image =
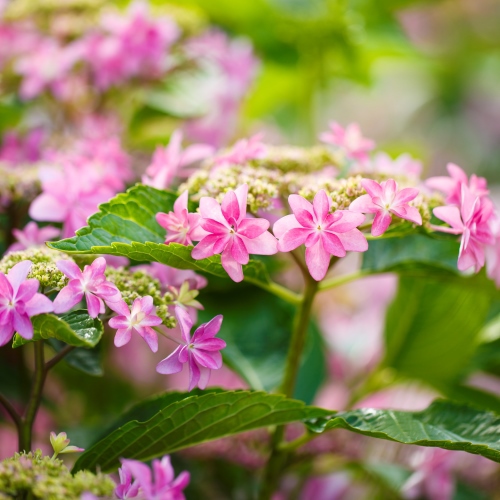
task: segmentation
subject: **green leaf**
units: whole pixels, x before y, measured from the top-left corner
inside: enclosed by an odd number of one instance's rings
[[[102,367],[101,344],[98,344],[97,346],[91,349],[83,348],[76,348],[64,356],[63,361],[72,367],[82,372],[92,376],[102,376],[104,372]],[[62,342],[53,338],[47,340],[49,344],[57,353],[67,345],[63,342]]]
[[[459,450],[479,455],[500,463],[500,417],[493,413],[478,410],[468,406],[439,400],[433,403],[425,410],[418,412],[411,412],[371,409],[360,409],[338,414],[325,422],[324,430],[341,428],[364,435],[406,444],[413,444],[429,447],[438,447],[450,450]]]
[[[261,392],[234,391],[230,392],[209,393],[201,396],[178,395],[179,400],[172,404],[172,394],[165,395],[165,406],[146,422],[131,421],[116,430],[83,453],[76,462],[72,472],[85,469],[94,470],[98,468],[104,472],[116,469],[120,465],[119,458],[131,458],[145,461],[149,459],[208,441],[258,428],[331,415],[331,411],[308,407],[303,402],[287,399],[281,395],[273,395]]]
[[[104,254],[124,256],[137,261],[159,262],[180,269],[189,269],[208,273],[221,277],[227,278],[227,274],[221,265],[220,254],[201,260],[195,260],[191,258],[192,247],[173,243],[164,245],[165,231],[155,220],[156,213],[172,211],[177,195],[171,192],[158,190],[148,186],[136,185],[125,193],[120,194],[105,204],[99,206],[100,211],[88,219],[89,226],[78,230],[75,237],[47,244],[52,248],[73,254]],[[247,265],[243,267],[246,281],[258,284],[268,284],[270,280],[264,264],[260,261],[252,259]]]
[[[75,347],[93,348],[97,345],[101,338],[104,330],[102,322],[98,319],[91,318],[86,310],[76,310],[60,317],[50,314],[43,314],[33,317],[32,321],[34,332],[33,338],[29,340],[25,339],[18,334],[15,335],[13,342],[13,348],[19,347],[30,342],[53,338]]]
[[[485,321],[491,301],[489,294],[468,286],[463,286],[467,281],[458,282],[432,281],[428,279],[413,278],[402,276],[400,281],[397,295],[387,312],[385,331],[386,352],[383,365],[394,368],[404,375],[420,379],[438,387],[447,384],[454,384],[473,355],[477,337]]]

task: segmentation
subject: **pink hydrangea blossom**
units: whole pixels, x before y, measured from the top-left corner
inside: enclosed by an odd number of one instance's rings
[[[419,190],[415,188],[406,188],[399,190],[396,182],[392,179],[379,183],[370,179],[363,179],[361,182],[363,187],[368,194],[359,197],[351,203],[349,210],[362,213],[374,213],[375,217],[372,225],[371,232],[373,236],[380,236],[387,230],[392,221],[392,215],[395,215],[403,219],[408,220],[418,225],[422,225],[422,218],[419,212],[416,208],[409,205],[409,202],[415,199],[419,195]]]
[[[53,308],[53,304],[45,295],[38,293],[39,283],[38,279],[27,279],[28,274],[32,265],[31,261],[25,260],[17,264],[11,268],[7,275],[0,273],[0,346],[4,345],[9,342],[16,331],[25,339],[31,339],[33,336],[33,327],[30,318],[33,316],[44,313],[52,312]]]
[[[347,251],[364,252],[369,248],[365,237],[357,228],[365,219],[364,215],[343,210],[330,213],[332,202],[325,190],[321,189],[315,196],[312,204],[301,196],[293,194],[289,196],[288,200],[293,213],[282,218],[274,224],[273,229],[275,236],[279,239],[278,248],[281,252],[288,252],[297,248],[305,243],[306,248],[306,263],[312,277],[319,282],[324,278],[328,270],[331,255],[339,257],[345,257]]]
[[[56,237],[60,234],[60,230],[52,226],[46,226],[40,229],[35,222],[31,221],[25,226],[23,230],[17,229],[13,229],[12,233],[17,238],[17,242],[12,244],[8,249],[9,252],[21,250],[42,245],[46,242]]]
[[[273,235],[267,231],[270,222],[261,218],[246,218],[248,186],[244,184],[235,190],[226,193],[221,204],[211,197],[202,197],[200,201],[200,213],[202,218],[200,224],[207,234],[192,251],[192,257],[197,260],[203,259],[216,254],[222,253],[221,258],[222,265],[233,281],[239,282],[243,280],[243,274],[242,265],[247,264],[249,260],[249,254],[270,255],[277,253],[277,242]]]
[[[22,137],[15,131],[9,131],[5,133],[0,148],[0,162],[5,162],[13,166],[25,163],[32,163],[41,159],[42,155],[42,144],[45,134],[41,128],[37,128],[32,130]]]
[[[134,478],[140,488],[141,497],[145,500],[186,500],[183,491],[189,483],[190,479],[190,474],[186,471],[181,472],[176,479],[173,468],[171,464],[170,457],[167,455],[160,460],[153,460],[152,464],[153,476],[149,467],[139,461],[122,459],[122,470]],[[124,498],[132,498],[129,491],[129,496]]]
[[[486,245],[493,245],[495,241],[490,225],[491,219],[493,215],[493,207],[491,203],[481,203],[482,200],[469,189],[466,184],[461,184],[461,203],[460,207],[453,205],[434,208],[434,215],[451,226],[450,228],[439,226],[433,226],[435,230],[462,235],[458,263],[458,269],[464,271],[472,267],[478,272],[485,265],[485,251]]]
[[[377,152],[368,164],[366,163],[352,170],[353,173],[378,173],[393,177],[394,176],[404,176],[415,181],[419,180],[422,173],[422,163],[406,153],[400,155],[394,159],[384,152]]]
[[[494,242],[486,247],[486,261],[488,277],[493,280],[494,280],[498,288],[500,288],[500,219],[496,216],[491,218],[490,226]]]
[[[193,241],[199,241],[207,234],[200,226],[201,215],[197,213],[188,213],[188,192],[184,191],[177,199],[174,204],[174,211],[168,213],[160,213],[156,214],[157,223],[167,230],[165,242],[167,244],[173,242],[179,243],[183,245],[193,245]]]
[[[188,312],[181,307],[175,306],[175,312],[182,334],[183,342],[166,358],[159,363],[156,368],[157,372],[163,374],[173,374],[181,371],[184,363],[188,362],[190,377],[188,390],[191,391],[196,385],[201,389],[205,389],[209,380],[211,370],[219,369],[222,365],[222,357],[219,351],[226,347],[226,343],[221,339],[215,338],[220,329],[223,318],[222,315],[218,315],[208,322],[198,327],[192,337],[190,332],[193,325],[193,322]]]
[[[198,274],[191,270],[183,270],[155,262],[150,263],[152,264],[136,266],[131,269],[136,270],[141,270],[147,273],[159,281],[163,291],[166,292],[169,286],[180,288],[183,283],[187,281],[189,284],[190,289],[194,289],[198,290],[207,286],[208,282],[206,278]]]
[[[186,169],[185,167],[200,161],[210,156],[215,152],[212,146],[204,144],[194,144],[189,146],[182,150],[182,133],[179,129],[172,133],[168,147],[158,147],[153,156],[152,162],[146,170],[146,174],[142,178],[143,183],[159,189],[166,189],[170,187],[175,177],[184,177],[194,172]]]
[[[241,165],[249,161],[249,160],[261,158],[266,154],[266,146],[261,141],[263,134],[259,133],[247,139],[242,139],[236,142],[236,144],[227,152],[217,157],[214,161],[215,165],[221,165],[232,164]]]
[[[120,347],[129,342],[133,331],[139,334],[146,342],[153,352],[157,352],[158,348],[158,338],[156,332],[150,327],[159,326],[163,320],[156,315],[152,297],[149,296],[135,298],[131,309],[122,299],[113,303],[109,302],[108,307],[120,315],[110,319],[109,324],[110,327],[117,330],[114,341],[115,346]]]
[[[473,174],[469,180],[466,173],[460,167],[452,163],[448,163],[447,168],[450,175],[449,177],[444,176],[432,177],[426,180],[426,185],[431,188],[443,192],[446,196],[446,203],[461,206],[462,193],[461,186],[466,185],[474,196],[481,198],[489,194],[486,179]]]
[[[117,498],[121,500],[125,500],[130,498],[134,498],[138,495],[140,486],[137,480],[132,481],[132,476],[130,470],[124,467],[118,468],[119,478],[120,482],[115,489],[114,493]]]
[[[359,125],[355,123],[349,124],[345,129],[336,122],[330,122],[329,127],[331,129],[320,134],[320,140],[328,144],[334,145],[344,150],[347,157],[353,159],[361,161],[366,161],[368,158],[368,154],[375,146],[374,141],[363,137]]]
[[[104,273],[106,268],[106,261],[103,257],[99,257],[90,265],[85,266],[83,273],[80,269],[73,261],[65,260],[61,260],[56,263],[59,270],[70,279],[69,283],[59,293],[54,301],[54,312],[58,314],[66,312],[77,304],[85,297],[87,304],[89,315],[94,318],[105,312],[104,300],[108,303],[116,302],[121,299],[121,294],[114,284],[107,280]]]

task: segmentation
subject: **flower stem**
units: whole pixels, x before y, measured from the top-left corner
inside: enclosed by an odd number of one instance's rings
[[[327,290],[356,280],[377,273],[369,270],[360,270],[352,273],[334,277],[323,281],[319,285],[319,291]],[[382,272],[377,274],[383,274]]]
[[[246,277],[245,280],[278,297],[291,304],[296,305],[300,304],[302,297],[289,289],[272,281],[265,283],[255,279],[255,281],[248,277]]]
[[[307,337],[310,315],[314,298],[318,290],[318,283],[309,276],[305,276],[306,284],[303,298],[297,311],[291,340],[288,352],[285,370],[285,374],[281,385],[280,392],[289,397],[293,396],[294,391],[301,358]],[[271,443],[272,451],[264,473],[262,486],[259,497],[260,500],[269,500],[276,489],[280,478],[289,458],[289,453],[281,449],[284,438],[285,430],[285,426],[278,426],[273,434]]]
[[[1,394],[0,395],[0,405],[4,407],[6,411],[12,419],[16,426],[18,433],[20,433],[21,426],[22,424],[20,415],[18,413],[11,403],[10,403],[6,397]]]

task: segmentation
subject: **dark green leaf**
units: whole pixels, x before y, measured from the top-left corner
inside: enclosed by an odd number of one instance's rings
[[[77,348],[73,350],[64,357],[63,361],[74,368],[91,376],[102,376],[104,372],[103,373],[100,344],[97,345],[97,346],[91,349],[81,348]],[[66,344],[53,338],[52,338],[47,341],[52,348],[57,352],[64,348]]]
[[[32,340],[26,340],[18,334],[15,335],[13,342],[14,349],[27,343],[40,340],[53,338],[72,346],[78,347],[91,348],[95,347],[101,339],[104,330],[102,322],[98,319],[91,318],[86,310],[77,310],[59,317],[52,314],[42,314],[32,318],[34,333]]]

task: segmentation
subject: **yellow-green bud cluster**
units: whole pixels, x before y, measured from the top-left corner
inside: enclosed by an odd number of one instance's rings
[[[174,297],[168,292],[163,294],[160,282],[145,272],[138,270],[133,271],[123,267],[114,268],[108,267],[105,272],[107,279],[114,283],[122,295],[123,299],[130,307],[136,298],[149,295],[153,298],[153,302],[157,309],[157,314],[163,319],[165,326],[171,328],[175,326],[175,318],[168,313],[168,305],[173,303]],[[158,313],[162,310],[162,314]]]
[[[0,198],[4,204],[20,201],[27,203],[34,199],[40,192],[41,187],[39,179],[38,166],[27,165],[19,166],[15,169],[4,164],[0,163]]]
[[[61,460],[43,457],[41,451],[27,453],[16,453],[14,457],[3,460],[0,464],[0,491],[5,494],[5,498],[29,498],[59,500],[79,500],[82,494],[87,492],[99,497],[110,497],[113,493],[116,484],[107,476],[100,473],[94,474],[88,471],[80,471],[73,476]]]
[[[56,267],[56,262],[60,260],[73,260],[68,255],[48,248],[44,246],[30,248],[25,250],[7,253],[0,261],[0,272],[6,274],[13,266],[22,261],[26,260],[30,260],[33,264],[27,278],[34,278],[38,280],[42,288],[46,291],[58,291],[68,284],[68,278]]]

